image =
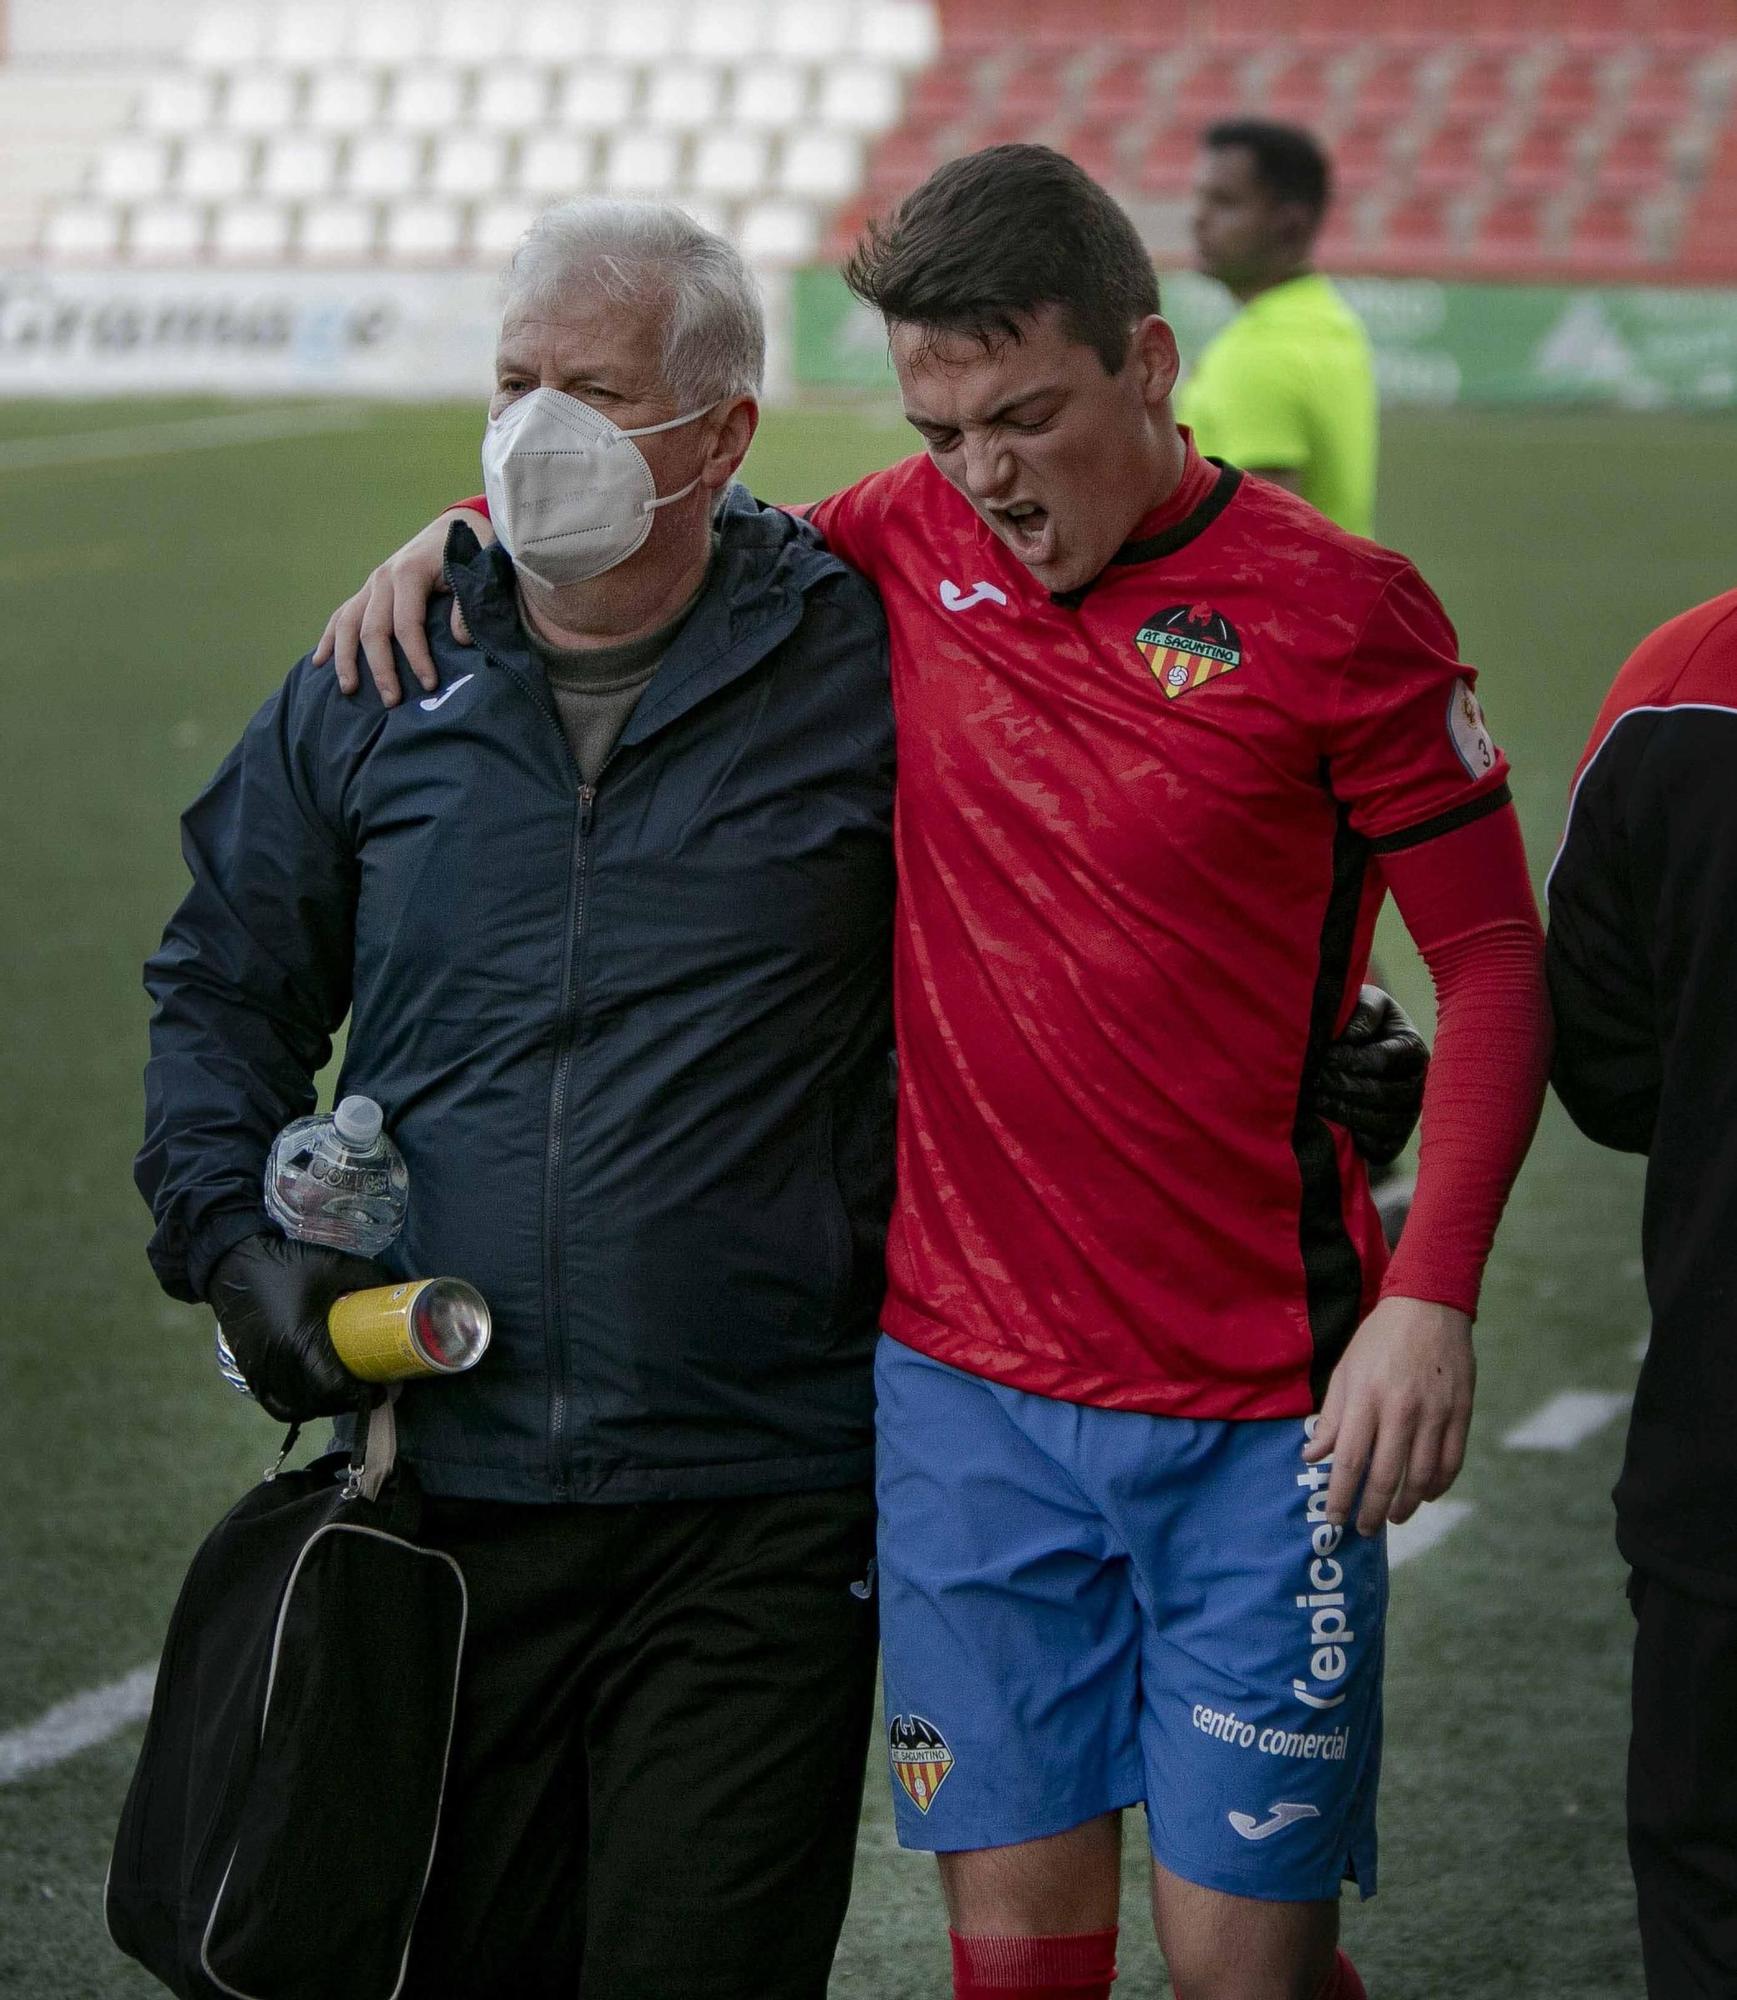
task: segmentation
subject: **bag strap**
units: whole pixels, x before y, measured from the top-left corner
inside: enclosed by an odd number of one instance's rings
[[[394,1383],[372,1401],[365,1428],[358,1422],[354,1451],[344,1492],[344,1498],[363,1497],[372,1503],[377,1501],[395,1466],[397,1448],[395,1406],[401,1385]]]

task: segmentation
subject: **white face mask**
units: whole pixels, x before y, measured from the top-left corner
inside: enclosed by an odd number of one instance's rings
[[[539,388],[515,399],[487,424],[480,457],[493,527],[518,568],[553,588],[594,578],[633,556],[649,535],[655,510],[688,496],[699,483],[698,477],[674,493],[659,498],[650,466],[633,439],[686,425],[707,414],[714,404],[662,423],[625,431],[595,408],[558,390]]]

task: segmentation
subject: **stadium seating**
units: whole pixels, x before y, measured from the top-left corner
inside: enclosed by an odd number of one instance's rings
[[[1641,26],[1640,0],[1593,0],[1550,10],[1553,30],[1497,0],[1401,1],[1392,23],[1371,21],[1362,0],[1207,0],[1184,11],[1127,0],[681,0],[217,0],[199,20],[179,60],[139,79],[129,120],[93,153],[81,186],[44,210],[37,247],[57,260],[495,263],[539,205],[585,189],[679,198],[774,264],[839,251],[862,223],[953,153],[1015,137],[1061,145],[1129,201],[1161,256],[1185,254],[1183,225],[1199,130],[1241,112],[1307,122],[1330,144],[1340,196],[1326,239],[1336,268],[1457,275],[1737,277],[1737,164],[1732,153],[1737,27],[1685,0],[1655,30]]]

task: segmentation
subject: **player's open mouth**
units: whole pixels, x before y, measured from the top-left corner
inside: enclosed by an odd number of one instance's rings
[[[1035,566],[1046,560],[1052,549],[1049,510],[1036,503],[1019,503],[1013,506],[995,509],[995,523],[1019,559]]]

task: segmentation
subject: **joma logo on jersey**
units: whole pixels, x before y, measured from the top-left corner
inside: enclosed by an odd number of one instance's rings
[[[1208,604],[1201,602],[1190,605],[1177,605],[1153,615],[1134,635],[1134,642],[1168,699],[1173,699],[1211,679],[1235,669],[1243,662],[1240,641],[1234,627]]]
[[[914,1713],[908,1717],[900,1715],[891,1718],[888,1731],[891,1762],[894,1775],[917,1808],[926,1815],[936,1794],[954,1764],[953,1754],[937,1727]]]

